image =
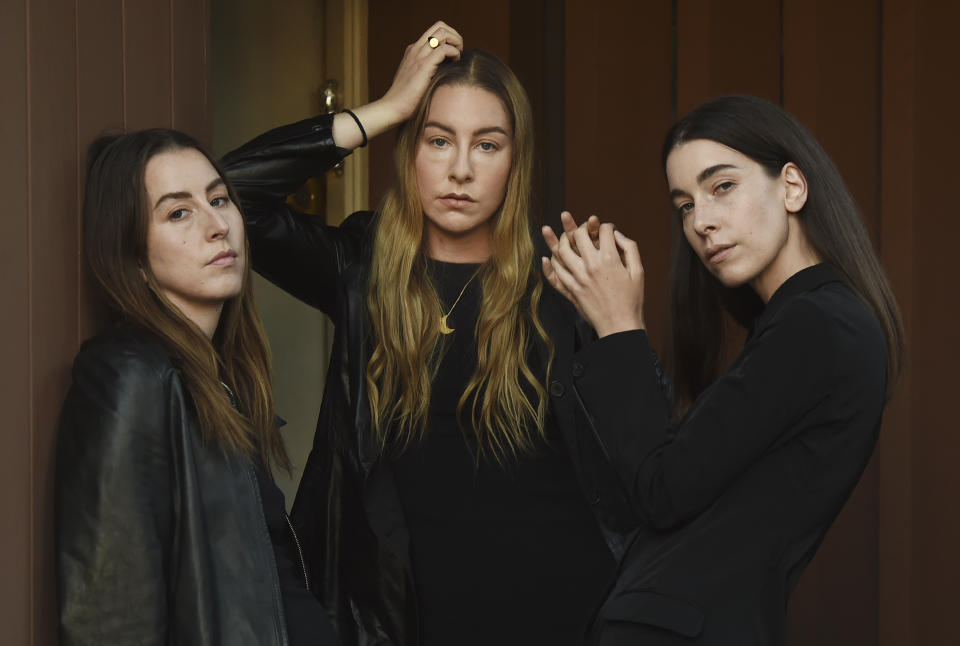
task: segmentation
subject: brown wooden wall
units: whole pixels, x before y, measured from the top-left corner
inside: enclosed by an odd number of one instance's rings
[[[0,6],[0,74],[5,95],[0,103],[0,195],[4,195],[4,231],[0,238],[0,302],[4,310],[0,323],[0,365],[4,366],[0,402],[6,420],[0,439],[0,616],[4,644],[55,645],[56,616],[52,542],[53,451],[58,414],[69,380],[69,367],[81,340],[89,336],[100,317],[89,295],[79,260],[79,205],[85,148],[104,129],[174,126],[209,142],[206,54],[208,29],[207,0],[5,0]]]
[[[957,367],[960,363],[960,295],[956,240],[952,226],[955,221],[956,153],[960,146],[956,125],[960,99],[956,84],[958,61],[954,26],[960,22],[960,5],[954,2],[887,0],[883,4],[882,47],[880,234],[882,256],[904,310],[910,345],[909,369],[888,411],[880,455],[880,634],[890,643],[945,644],[957,641],[954,618],[960,597],[956,583],[960,575],[960,517],[956,500],[960,485],[960,444],[956,411]]]

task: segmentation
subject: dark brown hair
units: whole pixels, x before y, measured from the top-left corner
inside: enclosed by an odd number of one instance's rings
[[[103,136],[92,143],[88,152],[88,166],[83,211],[84,257],[110,305],[125,319],[151,332],[168,347],[195,407],[202,437],[251,457],[259,453],[265,463],[289,468],[289,461],[275,421],[269,348],[253,300],[250,263],[246,263],[240,295],[226,300],[215,335],[210,339],[163,295],[148,263],[147,246],[149,211],[145,181],[146,164],[158,153],[194,148],[205,156],[224,180],[230,199],[240,206],[219,162],[196,141],[184,133],[166,129],[150,129],[125,134]],[[244,413],[234,410],[220,380],[230,384]]]
[[[888,364],[888,392],[900,374],[904,349],[903,330],[897,303],[870,241],[857,206],[834,163],[808,130],[781,106],[756,97],[737,95],[723,97],[704,103],[674,125],[667,134],[662,152],[663,165],[676,146],[695,139],[712,140],[739,152],[759,163],[771,177],[778,177],[784,165],[791,161],[804,173],[808,186],[808,198],[801,212],[805,235],[821,258],[839,270],[850,288],[872,308],[886,336]],[[708,272],[684,238],[681,225],[674,219],[671,301],[672,365],[675,380],[677,414],[682,415],[699,394],[718,377],[723,347],[724,310],[745,326],[763,309],[763,303],[749,286],[726,288]]]

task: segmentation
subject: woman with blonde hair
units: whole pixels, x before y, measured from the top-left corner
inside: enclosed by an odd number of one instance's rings
[[[592,609],[610,579],[632,521],[619,488],[569,384],[578,367],[570,358],[592,335],[569,304],[542,283],[532,235],[533,128],[528,98],[513,73],[490,53],[460,49],[459,36],[439,23],[407,52],[427,59],[452,42],[456,48],[405,110],[391,110],[402,123],[395,148],[396,181],[377,212],[354,213],[338,228],[289,210],[282,197],[347,153],[334,144],[360,143],[389,124],[366,114],[383,114],[383,104],[357,109],[347,132],[326,116],[270,131],[225,158],[244,204],[257,271],[289,292],[328,313],[336,326],[331,362],[313,450],[306,466],[292,515],[311,561],[316,589],[332,611],[344,644],[387,642],[406,645],[579,643]]]

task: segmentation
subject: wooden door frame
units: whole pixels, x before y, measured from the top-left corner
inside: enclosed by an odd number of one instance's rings
[[[327,78],[337,79],[340,89],[340,107],[350,107],[362,105],[368,102],[368,0],[326,0],[326,13],[325,30]],[[369,208],[368,188],[369,184],[369,157],[367,148],[359,148],[344,163],[342,175],[327,174],[327,201],[326,210],[329,224],[338,224],[348,214]]]

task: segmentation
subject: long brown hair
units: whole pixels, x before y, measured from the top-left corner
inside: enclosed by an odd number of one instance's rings
[[[886,335],[888,394],[900,373],[904,349],[904,331],[895,297],[870,241],[858,207],[831,159],[808,130],[781,106],[756,97],[737,95],[722,97],[703,104],[674,125],[667,134],[662,153],[664,168],[669,154],[681,143],[696,139],[713,140],[743,154],[760,164],[771,177],[778,177],[785,163],[792,162],[803,172],[808,184],[808,198],[800,214],[806,236],[821,258],[839,270],[850,288],[872,309]],[[763,309],[763,303],[749,286],[726,288],[708,272],[684,238],[677,217],[674,222],[671,301],[672,363],[676,387],[677,414],[682,415],[699,394],[719,376],[723,346],[724,310],[744,326]]]
[[[269,348],[253,299],[250,263],[245,264],[241,293],[225,302],[215,334],[211,340],[164,295],[148,264],[147,241],[149,214],[145,181],[146,164],[159,153],[193,148],[204,154],[224,180],[230,199],[239,206],[238,200],[219,163],[200,144],[186,134],[166,129],[154,129],[101,137],[90,146],[83,212],[84,251],[87,263],[110,304],[125,319],[151,332],[168,347],[196,411],[203,439],[252,457],[259,454],[266,465],[274,464],[289,469],[289,461],[275,421]],[[244,412],[235,411],[220,380],[230,384]]]
[[[438,330],[442,305],[428,273],[423,246],[423,210],[419,195],[414,160],[433,95],[438,87],[449,85],[478,87],[497,95],[509,117],[512,130],[512,161],[504,203],[493,217],[492,254],[481,271],[482,301],[475,332],[478,355],[477,369],[459,400],[458,413],[469,404],[469,420],[477,439],[478,454],[489,453],[500,461],[532,451],[543,436],[547,402],[545,387],[529,367],[527,357],[536,337],[545,346],[552,361],[553,349],[537,313],[543,285],[534,261],[534,248],[531,233],[532,188],[534,152],[532,114],[527,95],[513,73],[493,55],[477,50],[465,50],[459,60],[442,63],[412,118],[400,128],[394,156],[397,180],[379,209],[367,301],[371,325],[372,352],[366,371],[374,433],[381,445],[402,449],[425,432],[433,379],[439,363],[441,345]],[[529,401],[521,385],[526,382],[536,394],[536,402]]]

